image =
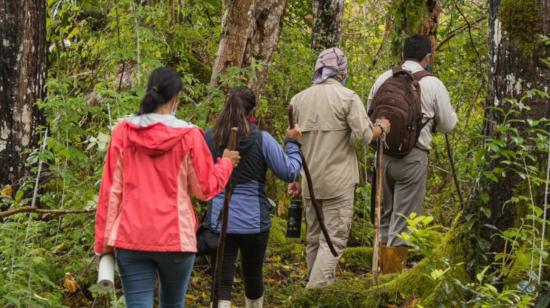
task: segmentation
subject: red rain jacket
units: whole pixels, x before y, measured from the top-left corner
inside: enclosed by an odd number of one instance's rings
[[[198,219],[192,204],[190,194],[202,200],[209,200],[223,190],[231,175],[233,168],[231,160],[223,158],[213,165],[213,160],[200,129],[170,115],[147,114],[126,119],[115,127],[106,157],[100,188],[95,227],[95,249],[96,255],[111,252],[116,248],[144,251],[196,252],[196,231],[198,227]]]

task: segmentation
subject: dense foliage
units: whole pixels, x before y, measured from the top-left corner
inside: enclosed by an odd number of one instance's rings
[[[510,133],[511,141],[484,138],[483,132],[488,70],[486,8],[482,0],[443,1],[444,11],[440,17],[435,72],[448,87],[459,118],[459,127],[449,137],[464,201],[457,198],[443,135],[436,135],[431,153],[424,216],[410,218],[413,234],[407,238],[415,249],[414,260],[420,263],[406,276],[389,282],[384,292],[364,283],[370,269],[372,236],[370,217],[370,184],[363,183],[357,188],[354,223],[348,249],[341,261],[338,274],[343,283],[321,293],[307,293],[301,297],[306,277],[304,241],[288,240],[284,234],[287,198],[282,183],[270,179],[269,195],[277,204],[266,265],[266,302],[276,305],[354,306],[386,302],[399,303],[402,289],[415,303],[430,307],[452,303],[452,305],[495,307],[532,305],[550,286],[547,254],[540,230],[544,224],[542,207],[530,193],[547,184],[545,164],[533,155],[548,152],[547,120],[527,121],[533,140],[526,140],[524,132],[513,130],[507,123],[521,120],[522,101],[513,101],[511,110],[502,110],[508,120],[497,129]],[[32,167],[32,177],[21,180],[22,188],[14,194],[7,188],[1,192],[1,208],[17,208],[31,203],[36,177],[40,176],[37,203],[41,208],[64,209],[95,209],[103,159],[110,136],[110,128],[121,118],[137,111],[148,73],[160,65],[174,66],[184,80],[183,106],[177,115],[204,128],[208,126],[223,103],[224,92],[208,85],[220,34],[223,4],[219,0],[170,1],[48,0],[48,31],[49,63],[46,99],[39,103],[47,118],[47,126],[39,128],[43,147],[31,150],[28,162]],[[92,249],[94,217],[92,213],[60,216],[24,214],[11,216],[0,223],[0,305],[10,307],[115,306],[123,304],[121,289],[112,294],[102,294],[95,285],[96,271]],[[376,76],[399,62],[394,46],[406,32],[394,21],[404,18],[416,26],[422,14],[416,11],[402,11],[402,5],[414,1],[388,1],[359,0],[346,2],[342,47],[348,57],[350,76],[347,86],[356,91],[365,102]],[[311,49],[311,3],[306,0],[288,1],[282,34],[274,55],[258,112],[261,127],[281,138],[287,122],[286,104],[292,96],[309,85],[316,55]],[[510,173],[519,173],[527,185],[509,201],[528,213],[518,226],[502,234],[513,250],[496,257],[497,263],[481,267],[477,261],[463,258],[465,250],[486,250],[489,243],[479,242],[477,248],[450,238],[458,229],[472,227],[478,217],[461,215],[466,203],[481,201],[479,215],[490,215],[482,205],[484,199],[490,198],[479,185],[481,179],[495,180]],[[206,260],[198,260],[188,295],[189,306],[206,306],[210,294]],[[223,78],[223,85],[235,86],[254,76],[251,68],[231,68]],[[371,148],[357,147],[362,170],[370,172],[374,156]],[[502,162],[497,168],[486,172],[486,154],[501,157]],[[507,151],[506,142],[515,142],[519,151]],[[541,276],[537,266],[546,259]],[[238,278],[235,292],[243,294]],[[524,93],[528,95],[549,95],[545,93]],[[456,252],[456,259],[448,257]]]

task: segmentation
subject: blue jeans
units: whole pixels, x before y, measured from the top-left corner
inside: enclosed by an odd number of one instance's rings
[[[157,252],[137,251],[121,249],[116,249],[116,256],[119,269],[127,307],[130,308],[148,308],[153,307],[154,301],[154,290],[157,277],[160,279],[160,290],[159,295],[160,307],[164,308],[173,307],[185,307],[185,296],[193,267],[195,259],[195,253],[173,252]]]

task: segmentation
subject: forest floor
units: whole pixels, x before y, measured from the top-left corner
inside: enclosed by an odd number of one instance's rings
[[[305,242],[304,231],[301,239],[292,239],[286,238],[286,220],[279,218],[274,218],[273,225],[270,235],[270,240],[264,265],[265,307],[291,307],[293,298],[304,291],[307,280],[307,271],[305,251]],[[337,278],[348,277],[356,277],[365,275],[370,268],[372,253],[371,247],[349,247],[340,261],[337,271]],[[187,306],[192,307],[204,307],[209,303],[210,295],[209,289],[210,281],[208,273],[209,269],[208,262],[204,257],[197,260],[187,296]],[[239,268],[235,277],[232,295],[232,304],[237,307],[244,307],[244,287]]]
[[[305,228],[302,224],[302,239],[291,239],[286,237],[286,220],[274,216],[264,268],[264,284],[265,288],[264,299],[264,307],[293,307],[293,299],[304,292],[307,279],[307,270],[305,258]],[[211,281],[209,271],[209,260],[205,257],[197,257],[189,288],[186,297],[186,306],[191,308],[198,307],[208,307],[210,300],[210,289]],[[366,276],[371,266],[372,248],[364,246],[356,246],[347,248],[339,263],[337,270],[337,279],[348,278],[359,279]],[[116,306],[123,307],[123,294],[120,282],[117,278],[116,287],[116,301],[111,294],[98,295],[94,301],[91,293],[86,291],[71,295],[67,295],[64,300],[64,304],[70,307],[112,307]],[[244,307],[244,286],[238,265],[234,282],[232,294],[232,306],[237,307]],[[350,245],[359,245],[358,241],[350,241]],[[95,293],[98,289],[93,285],[90,289]]]

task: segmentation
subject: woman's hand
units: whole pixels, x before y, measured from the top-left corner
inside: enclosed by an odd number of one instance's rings
[[[288,185],[287,193],[292,197],[294,198],[298,197],[301,193],[301,187],[300,182],[296,181]]]
[[[240,156],[238,151],[233,151],[226,149],[225,149],[223,154],[223,158],[227,158],[231,160],[233,164],[234,167],[238,166],[241,157]]]
[[[300,128],[298,124],[295,124],[293,128],[288,128],[287,131],[287,137],[288,139],[292,139],[298,141],[299,141],[302,135]]]

